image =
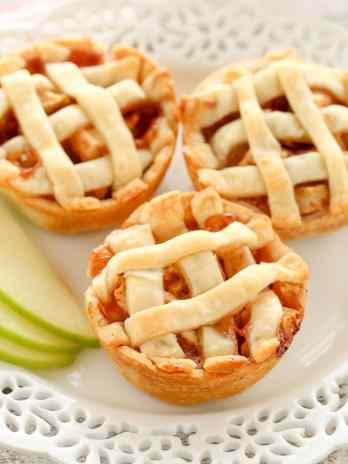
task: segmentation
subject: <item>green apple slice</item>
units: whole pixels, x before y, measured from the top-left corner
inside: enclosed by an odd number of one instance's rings
[[[57,368],[66,366],[70,364],[74,361],[74,355],[70,353],[49,353],[38,350],[31,349],[20,345],[4,337],[0,336],[0,360],[26,368],[31,369],[36,369]]]
[[[78,351],[80,347],[75,343],[57,336],[38,326],[14,311],[2,302],[0,302],[0,335],[18,344],[34,349],[42,350],[48,352],[63,352],[74,353]]]
[[[25,317],[31,320],[36,324],[64,338],[76,341],[85,346],[97,346],[98,344],[94,334],[83,312],[68,289],[54,271],[44,255],[29,238],[4,203],[0,201],[0,300]]]

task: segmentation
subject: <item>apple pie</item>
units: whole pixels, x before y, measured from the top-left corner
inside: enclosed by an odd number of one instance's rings
[[[89,273],[93,280],[86,294],[86,310],[93,328],[119,370],[130,382],[154,396],[168,402],[180,404],[192,404],[236,394],[258,381],[277,363],[289,346],[303,319],[308,270],[303,260],[282,243],[274,232],[269,218],[245,206],[222,199],[214,189],[209,188],[195,193],[170,192],[142,205],[126,221],[121,229],[113,231],[90,255]]]
[[[116,45],[110,49],[87,38],[51,40],[35,44],[19,52],[0,59],[0,189],[17,204],[29,218],[42,227],[65,233],[102,228],[123,220],[153,193],[159,184],[170,162],[175,145],[177,124],[175,96],[172,80],[169,73],[135,49]]]
[[[256,207],[271,217],[273,225],[283,239],[299,237],[336,228],[348,222],[348,116],[347,71],[303,62],[292,49],[268,54],[264,58],[239,66],[230,66],[216,72],[203,81],[192,95],[183,98],[181,108],[184,126],[184,152],[189,171],[197,189],[212,187],[226,199],[243,202]]]

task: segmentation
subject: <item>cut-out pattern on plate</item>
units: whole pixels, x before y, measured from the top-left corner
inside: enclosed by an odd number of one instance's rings
[[[107,464],[112,463],[174,462],[183,463],[187,462],[212,463],[219,462],[277,464],[296,462],[299,457],[311,455],[319,440],[326,443],[327,453],[339,443],[343,444],[348,431],[348,374],[335,376],[332,380],[327,379],[323,384],[298,400],[294,400],[279,408],[272,408],[271,404],[267,409],[246,411],[243,415],[233,416],[233,412],[217,415],[214,435],[209,433],[208,422],[197,417],[194,421],[185,420],[185,416],[180,416],[180,421],[163,421],[161,417],[152,417],[149,422],[154,425],[143,425],[141,419],[137,420],[131,415],[124,421],[124,415],[97,415],[70,398],[55,391],[33,376],[14,369],[0,371],[0,439],[9,444],[18,445],[20,439],[21,446],[30,449],[35,441],[35,451],[47,451],[67,463]]]
[[[305,57],[322,63],[339,65],[344,63],[348,56],[346,34],[337,27],[328,22],[309,21],[301,23],[287,18],[260,17],[255,12],[255,3],[248,0],[241,2],[227,2],[223,0],[191,0],[188,5],[187,0],[174,0],[170,5],[154,0],[103,0],[96,2],[81,0],[72,0],[67,8],[61,5],[51,9],[50,13],[35,14],[35,28],[32,23],[33,17],[24,16],[21,26],[19,17],[11,29],[17,28],[16,33],[9,34],[5,27],[1,30],[0,47],[1,52],[20,47],[32,40],[60,35],[77,36],[88,33],[98,40],[108,43],[122,42],[138,48],[162,60],[180,63],[185,66],[197,65],[201,67],[210,68],[242,58],[258,57],[271,48],[297,47]]]

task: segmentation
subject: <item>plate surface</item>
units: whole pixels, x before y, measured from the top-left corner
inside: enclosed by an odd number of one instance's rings
[[[348,352],[346,335],[348,328],[345,247],[348,243],[348,229],[344,228],[334,234],[291,243],[293,248],[308,261],[311,271],[310,293],[304,323],[291,348],[282,361],[268,376],[248,391],[234,398],[189,408],[169,406],[146,396],[125,382],[115,370],[102,350],[85,351],[73,366],[62,370],[32,374],[3,365],[0,374],[0,440],[29,449],[47,451],[65,462],[110,463],[150,462],[163,458],[164,462],[231,463],[281,463],[316,462],[336,446],[345,442],[348,429],[348,368],[344,366]],[[195,83],[217,66],[243,58],[256,56],[273,47],[297,46],[308,58],[331,64],[348,65],[347,36],[343,31],[329,24],[321,23],[307,25],[285,19],[259,18],[245,2],[242,7],[227,6],[225,2],[192,2],[176,1],[169,12],[159,1],[141,1],[87,0],[65,3],[49,13],[42,10],[29,18],[27,14],[13,26],[9,21],[0,34],[0,50],[13,48],[33,39],[60,34],[69,35],[93,34],[97,39],[110,43],[120,40],[139,47],[152,54],[173,70],[179,93],[192,89]],[[42,247],[81,302],[88,280],[85,276],[87,259],[91,249],[100,243],[107,231],[71,237],[62,237],[38,230],[28,225],[28,230]],[[191,186],[181,157],[179,147],[174,161],[158,193],[175,189],[190,190]],[[233,24],[225,20],[233,16]]]

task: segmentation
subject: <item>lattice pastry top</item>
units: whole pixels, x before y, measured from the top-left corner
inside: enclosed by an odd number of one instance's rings
[[[169,193],[156,198],[136,211],[123,229],[112,232],[101,246],[92,253],[89,271],[94,280],[87,294],[87,312],[102,342],[109,350],[123,373],[140,387],[162,398],[176,402],[193,402],[234,393],[253,383],[269,369],[286,349],[302,319],[304,290],[308,269],[300,257],[281,244],[274,234],[269,219],[243,207],[223,201],[212,188],[195,194]],[[183,383],[190,381],[181,394],[173,385],[171,374],[180,374]],[[217,374],[227,374],[221,389],[210,391]],[[169,383],[159,392],[161,380]],[[161,376],[150,382],[151,373]],[[150,369],[140,381],[144,369]]]
[[[0,186],[19,202],[35,210],[35,215],[47,213],[41,221],[42,225],[67,231],[104,227],[127,214],[151,194],[161,180],[171,158],[175,140],[176,127],[174,90],[168,71],[159,67],[136,50],[115,45],[109,53],[105,47],[88,39],[65,40],[61,39],[37,44],[19,53],[0,59]],[[48,216],[55,216],[59,218],[50,224]]]
[[[219,71],[206,79],[192,96],[183,98],[181,105],[185,130],[185,153],[188,166],[196,186],[200,188],[211,186],[226,198],[242,200],[258,207],[271,217],[274,225],[283,238],[293,237],[339,226],[348,221],[348,174],[347,170],[348,116],[347,72],[318,65],[303,63],[292,49],[281,52],[268,54],[263,59],[237,67],[229,67]]]

